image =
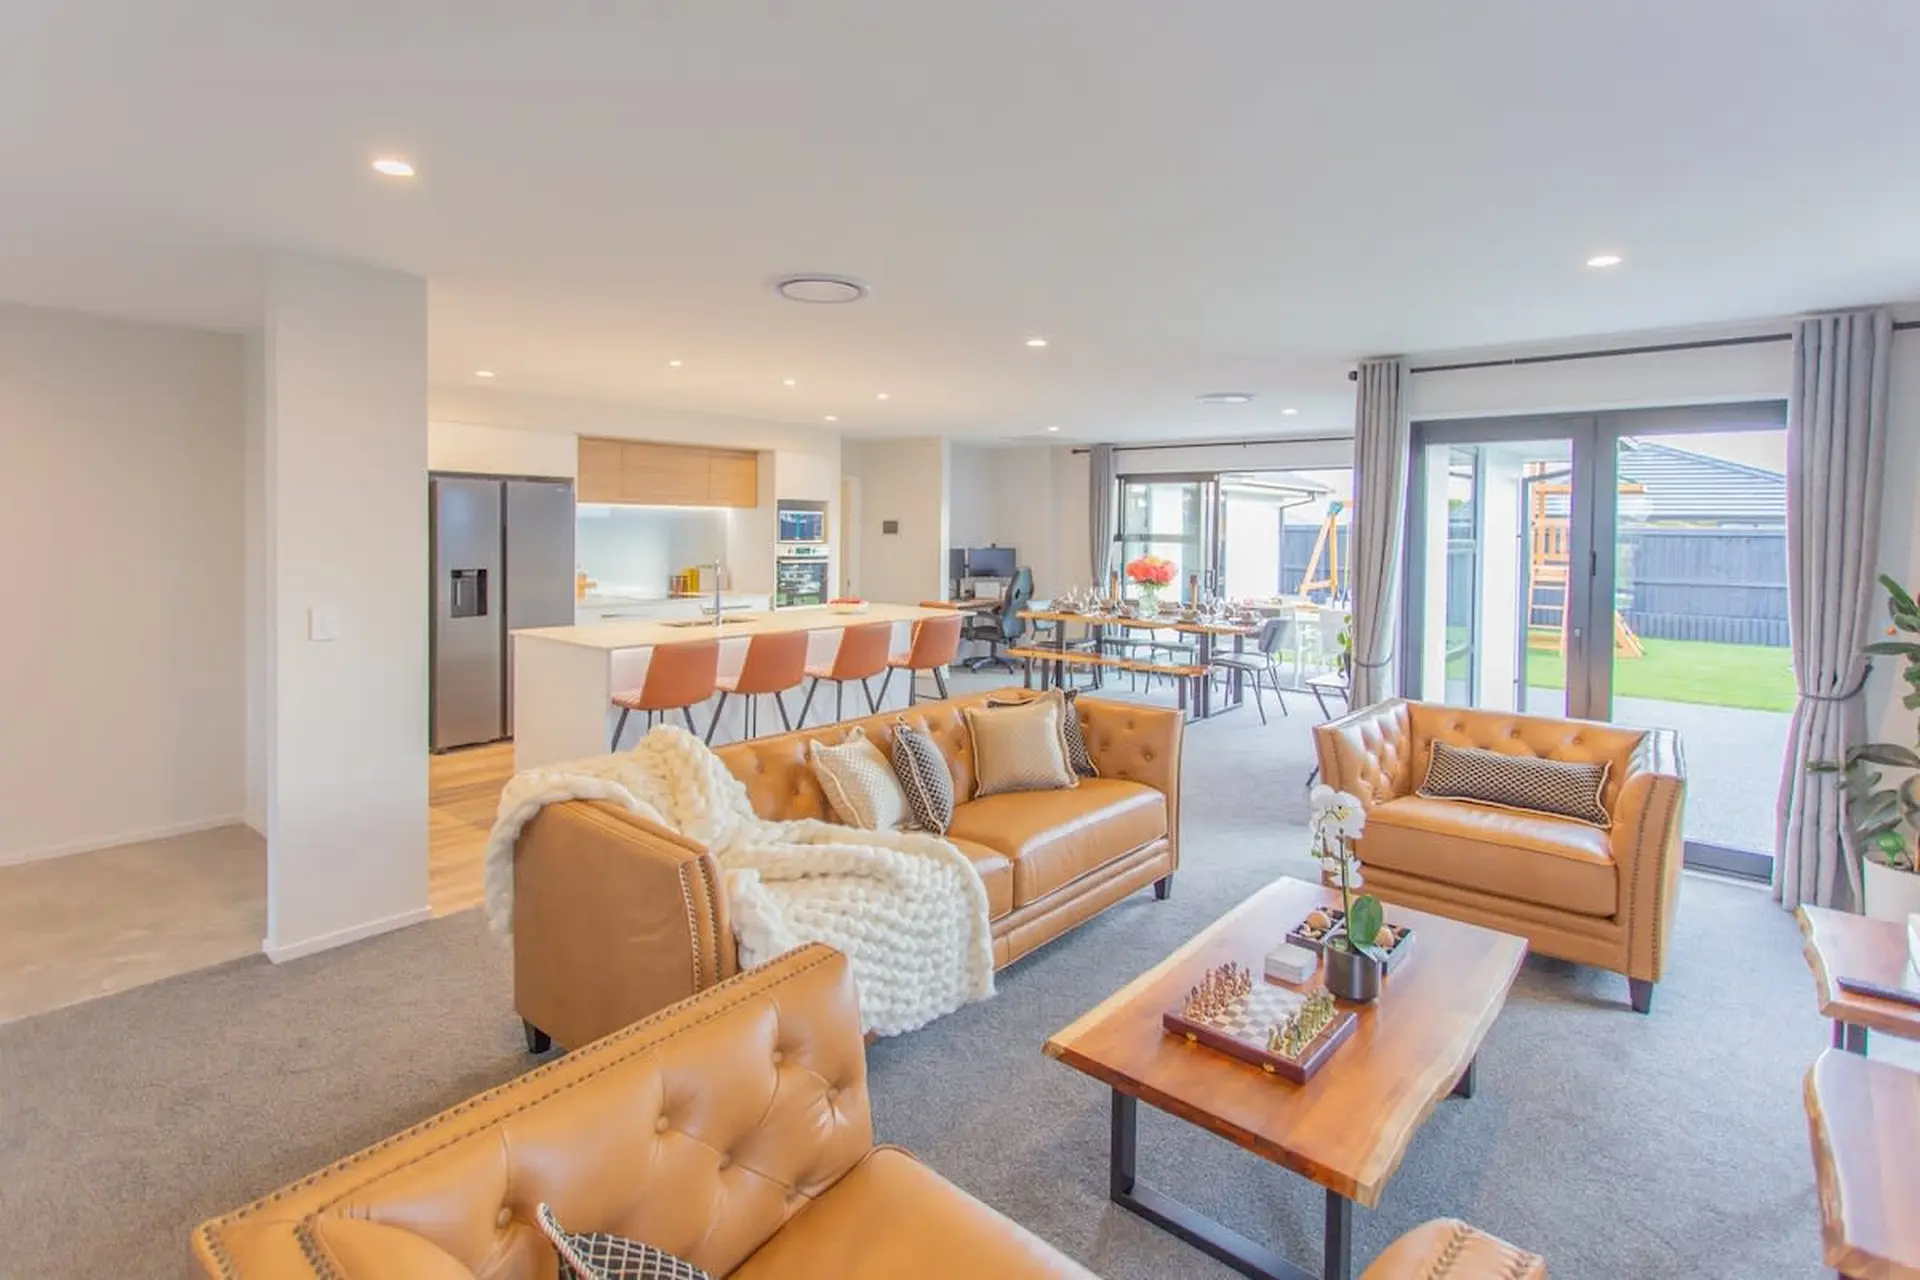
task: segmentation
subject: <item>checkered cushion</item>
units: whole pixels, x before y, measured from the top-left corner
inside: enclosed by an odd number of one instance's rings
[[[911,726],[904,717],[896,720],[892,735],[891,766],[906,799],[914,828],[944,834],[951,825],[955,801],[951,770],[937,743],[922,727]]]
[[[537,1224],[556,1249],[565,1275],[575,1280],[713,1280],[706,1271],[652,1246],[608,1233],[570,1233],[560,1226],[548,1204],[540,1203],[536,1211]]]
[[[1453,746],[1436,740],[1430,744],[1429,764],[1418,794],[1424,797],[1454,799],[1504,808],[1571,818],[1606,830],[1612,821],[1601,800],[1611,767],[1609,762],[1570,762]]]

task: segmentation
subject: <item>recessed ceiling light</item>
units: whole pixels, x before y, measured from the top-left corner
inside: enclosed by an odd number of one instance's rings
[[[684,362],[680,359],[672,359],[667,362],[668,366],[674,368],[681,368]]]
[[[415,176],[416,170],[411,163],[401,158],[388,156],[380,156],[371,161],[371,168],[385,176],[407,178]]]
[[[1025,345],[1030,348],[1043,348],[1049,346],[1049,341],[1046,337],[1035,336],[1026,340]]]
[[[1586,265],[1591,268],[1605,268],[1619,265],[1623,260],[1620,255],[1608,253],[1593,256],[1586,260]]]
[[[475,376],[484,379],[493,379],[496,375],[493,370],[485,369],[475,370]]]
[[[787,387],[793,387],[797,385],[797,380],[793,378],[785,378],[783,381],[783,385]]]
[[[884,401],[890,398],[889,393],[882,391],[884,392],[877,393],[876,398],[878,400]]]
[[[1197,398],[1200,402],[1208,404],[1235,405],[1248,403],[1254,400],[1255,396],[1251,393],[1243,392],[1214,392],[1201,394]]]
[[[1286,407],[1281,410],[1283,416],[1293,416],[1298,414],[1298,409],[1293,407]]]
[[[783,277],[775,282],[775,290],[790,301],[818,304],[839,304],[857,301],[867,296],[870,290],[866,284],[850,277],[827,274],[797,274]]]
[[[1057,433],[1061,429],[1057,426],[1048,426],[1044,429],[1049,433]]]
[[[838,418],[837,415],[831,414],[824,415],[823,420],[827,422],[837,422]]]

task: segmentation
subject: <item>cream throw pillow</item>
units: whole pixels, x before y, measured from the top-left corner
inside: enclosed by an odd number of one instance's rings
[[[827,747],[816,741],[809,744],[809,765],[821,786],[836,817],[843,825],[870,830],[899,829],[908,814],[907,800],[889,760],[859,727],[854,727],[839,744]]]
[[[1077,786],[1079,780],[1069,765],[1063,730],[1064,700],[1057,691],[1029,702],[1012,705],[967,706],[964,711],[972,738],[976,798],[1006,792],[1064,789]]]

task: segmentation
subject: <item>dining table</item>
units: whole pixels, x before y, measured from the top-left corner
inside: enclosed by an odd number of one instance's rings
[[[1095,613],[1055,607],[1022,610],[1019,616],[1030,622],[1053,623],[1051,647],[1063,656],[1053,664],[1055,685],[1064,683],[1067,647],[1066,628],[1072,623],[1086,626],[1096,653],[1105,646],[1108,628],[1173,632],[1194,638],[1196,666],[1209,673],[1217,643],[1230,640],[1234,652],[1243,652],[1247,637],[1258,634],[1262,624],[1258,621],[1246,622],[1218,619],[1185,618],[1176,614],[1162,614],[1149,618],[1110,612]],[[1209,674],[1199,677],[1193,700],[1193,718],[1202,720],[1245,703],[1243,672],[1230,668],[1227,696],[1216,705]],[[1101,679],[1099,667],[1093,668],[1096,687]]]

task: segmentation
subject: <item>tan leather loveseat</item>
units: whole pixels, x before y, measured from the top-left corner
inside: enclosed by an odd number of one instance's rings
[[[532,1221],[542,1201],[570,1231],[614,1231],[675,1253],[720,1278],[868,1280],[909,1276],[1091,1278],[1091,1273],[895,1148],[874,1145],[857,998],[844,956],[823,946],[806,947],[435,1117],[194,1232],[193,1251],[209,1275],[225,1280],[471,1280],[556,1280],[558,1258]]]
[[[1629,978],[1632,1005],[1644,1014],[1665,967],[1682,857],[1681,813],[1685,786],[1678,739],[1674,732],[1462,708],[1392,699],[1315,728],[1317,753],[1324,780],[1358,797],[1366,807],[1366,829],[1358,847],[1367,886],[1383,899],[1524,936],[1541,953],[1622,973]],[[1607,830],[1568,819],[1418,795],[1433,741],[1512,754],[1612,765],[1601,800],[1613,820]]]
[[[971,740],[960,708],[996,695],[983,694],[721,747],[717,754],[745,784],[758,815],[769,820],[831,817],[827,801],[806,761],[809,741],[838,741],[856,723],[886,749],[896,717],[925,723],[949,762],[958,803],[948,837],[975,865],[987,891],[996,967],[1002,967],[1149,884],[1164,898],[1178,864],[1178,786],[1183,722],[1178,711],[1084,697],[1076,699],[1084,738],[1100,776],[1067,790],[1000,794],[973,800]],[[738,964],[720,872],[705,848],[608,803],[571,801],[547,807],[524,829],[515,854],[514,968],[516,1009],[527,1025],[530,1047],[581,1046],[732,975]]]

